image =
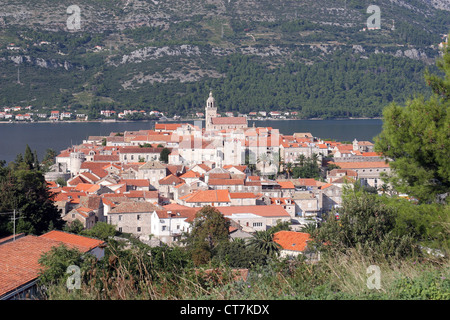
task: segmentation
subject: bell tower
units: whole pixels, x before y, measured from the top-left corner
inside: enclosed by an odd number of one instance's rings
[[[213,96],[212,97],[212,92],[210,92],[209,97],[206,102],[205,115],[205,126],[207,131],[211,129],[212,127],[212,119],[217,117],[217,109],[215,100]]]

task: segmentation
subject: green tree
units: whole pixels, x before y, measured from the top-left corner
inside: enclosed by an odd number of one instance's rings
[[[50,167],[55,163],[55,159],[57,155],[58,155],[56,151],[50,148],[48,149],[47,149],[45,154],[42,160],[42,171],[45,172],[49,171]]]
[[[41,267],[39,274],[39,278],[40,284],[47,286],[59,284],[63,282],[65,283],[70,275],[67,271],[69,266],[76,266],[80,268],[81,276],[88,270],[91,268],[95,261],[95,257],[89,254],[84,254],[75,248],[71,249],[63,245],[53,247],[50,251],[43,254],[39,260]]]
[[[323,243],[328,244],[321,249],[341,252],[345,252],[349,249],[356,249],[365,255],[376,257],[388,257],[392,256],[399,257],[409,256],[417,252],[413,239],[410,233],[406,233],[400,234],[395,232],[396,226],[396,213],[394,208],[385,204],[380,196],[361,191],[356,191],[351,188],[346,188],[343,197],[343,204],[339,211],[339,219],[332,213],[315,233],[315,239],[319,246]]]
[[[167,148],[163,148],[161,152],[160,153],[160,160],[161,162],[168,163],[169,159],[169,156],[171,152],[171,150]]]
[[[269,230],[264,231],[256,231],[253,236],[253,237],[249,239],[249,245],[252,249],[257,250],[265,254],[270,257],[274,257],[280,253],[281,247],[279,244],[274,241],[273,236],[273,232]]]
[[[445,73],[445,78],[440,80],[437,76],[425,75],[435,94],[427,101],[422,97],[418,97],[406,103],[404,107],[394,104],[389,105],[383,112],[383,131],[375,138],[375,150],[391,160],[390,165],[393,171],[393,175],[387,179],[397,191],[403,192],[418,198],[420,202],[431,202],[438,201],[438,196],[446,197],[450,189],[450,159],[448,155],[450,148],[450,101],[448,93],[450,89],[450,52],[447,46],[443,59],[439,61],[438,65]]]
[[[105,222],[100,221],[95,224],[91,229],[85,230],[81,233],[87,236],[103,240],[105,241],[116,234],[116,230],[114,225],[109,224]]]
[[[300,166],[297,166],[293,168],[293,178],[312,178],[316,179],[320,178],[320,168],[317,161],[317,155],[313,155],[313,157],[307,157],[309,158],[300,157],[304,155],[299,155],[299,160]]]
[[[230,242],[224,242],[218,246],[214,253],[213,262],[225,264],[233,268],[249,268],[253,267],[257,265],[265,265],[267,262],[267,255],[246,245],[244,241],[232,241]]]
[[[191,231],[186,234],[185,241],[187,247],[192,254],[194,263],[197,265],[203,264],[208,262],[212,256],[212,252],[220,243],[228,241],[229,225],[229,221],[216,209],[210,206],[206,206],[197,212],[195,218],[191,224]]]
[[[290,175],[292,174],[292,169],[293,165],[292,162],[288,162],[287,164],[286,162],[285,169],[285,170],[288,176],[288,179],[290,179]]]
[[[301,232],[311,234],[309,235],[314,235],[318,229],[316,223],[308,223],[304,225],[300,228],[300,230]]]
[[[66,223],[64,227],[64,231],[70,233],[77,234],[81,234],[81,233],[84,229],[83,223],[80,221],[76,219],[74,221]]]
[[[26,168],[30,170],[34,168],[34,166],[35,160],[34,155],[30,148],[28,144],[27,143],[26,147],[23,160],[26,166]]]
[[[59,211],[53,201],[54,195],[50,193],[47,184],[43,175],[40,171],[34,170],[32,164],[29,168],[23,157],[21,162],[13,165],[7,168],[0,169],[0,209],[7,211],[17,210],[17,217],[16,232],[22,232],[34,234],[40,234],[47,231],[51,227],[58,229],[62,228],[64,224]],[[0,229],[12,231],[12,223],[9,221],[0,220],[3,225]],[[33,153],[27,152],[27,161],[34,160]]]

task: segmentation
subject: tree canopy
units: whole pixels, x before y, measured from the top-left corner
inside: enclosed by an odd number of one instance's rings
[[[206,206],[197,212],[196,216],[192,224],[191,231],[187,234],[185,239],[187,246],[192,252],[193,260],[196,265],[207,263],[210,259],[212,255],[212,252],[219,244],[228,240],[229,227],[230,223],[218,210],[210,206]]]
[[[394,104],[389,105],[383,112],[383,130],[375,140],[375,150],[382,153],[386,157],[392,160],[389,164],[395,174],[388,178],[396,190],[406,193],[418,198],[420,202],[433,202],[438,201],[438,194],[445,198],[450,190],[450,159],[449,155],[450,145],[450,51],[448,45],[444,51],[444,57],[436,63],[445,73],[445,77],[441,78],[435,75],[426,74],[426,79],[435,94],[427,100],[420,96],[406,103],[404,107]]]
[[[16,233],[23,232],[33,234],[41,234],[53,228],[61,229],[64,224],[58,209],[54,204],[52,195],[49,190],[43,174],[40,170],[40,166],[36,156],[27,144],[24,157],[18,156],[15,162],[11,163],[9,167],[0,167],[0,212],[10,212],[17,209]],[[0,235],[7,235],[12,233],[12,223],[9,216],[0,216]]]

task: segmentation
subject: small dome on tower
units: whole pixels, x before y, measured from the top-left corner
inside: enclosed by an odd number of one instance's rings
[[[215,106],[215,100],[213,96],[212,97],[212,92],[210,92],[209,97],[207,100],[207,107],[212,108],[216,107]]]

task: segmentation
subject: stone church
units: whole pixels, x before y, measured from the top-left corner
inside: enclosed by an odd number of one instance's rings
[[[205,111],[205,123],[206,131],[210,131],[228,129],[244,129],[248,127],[247,117],[223,117],[217,116],[217,109],[216,102],[213,96],[211,91],[207,100]]]

